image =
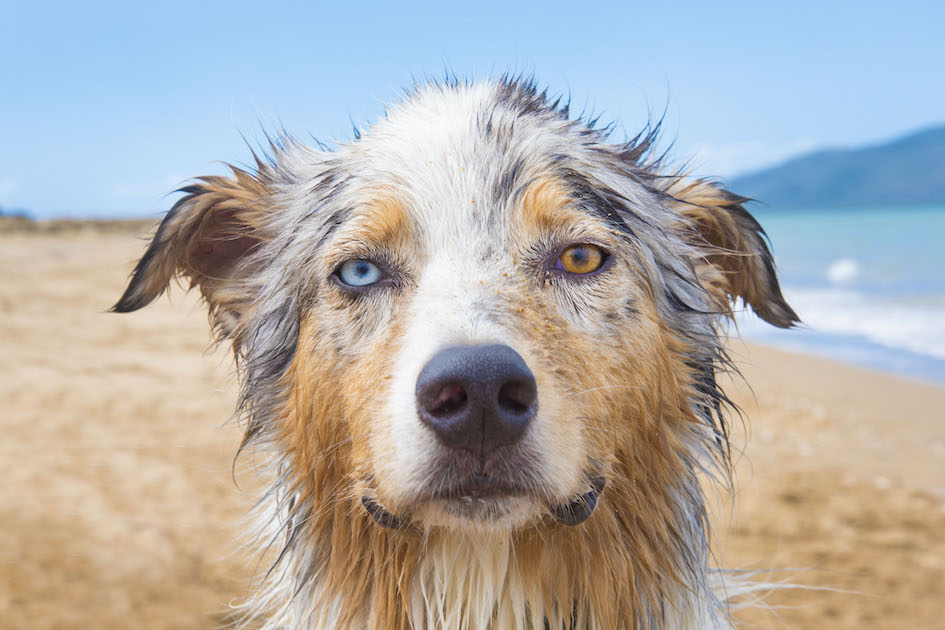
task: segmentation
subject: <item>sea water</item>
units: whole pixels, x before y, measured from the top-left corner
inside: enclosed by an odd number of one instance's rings
[[[738,328],[744,338],[799,351],[815,353],[927,381],[945,384],[945,206],[804,210],[751,208],[769,236],[784,294],[804,323],[797,329],[781,331],[742,311],[737,318]]]

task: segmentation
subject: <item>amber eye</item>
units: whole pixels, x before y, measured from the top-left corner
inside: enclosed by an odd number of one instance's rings
[[[559,259],[556,266],[559,269],[575,274],[587,274],[596,271],[602,267],[608,256],[599,246],[588,244],[573,245],[564,250]]]

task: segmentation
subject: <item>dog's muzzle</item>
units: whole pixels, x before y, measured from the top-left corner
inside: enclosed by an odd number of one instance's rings
[[[419,419],[446,449],[449,472],[444,476],[455,480],[451,486],[438,489],[433,498],[448,500],[487,500],[529,494],[528,485],[522,478],[522,467],[529,464],[519,444],[537,414],[538,394],[535,378],[522,356],[509,346],[494,344],[449,347],[437,352],[421,370],[416,383],[416,406]],[[588,481],[591,488],[570,502],[550,507],[548,512],[560,524],[574,526],[586,521],[594,511],[605,482],[603,477],[591,477]],[[373,496],[363,495],[361,504],[381,527],[403,529],[409,522],[409,517],[396,515],[384,508]]]

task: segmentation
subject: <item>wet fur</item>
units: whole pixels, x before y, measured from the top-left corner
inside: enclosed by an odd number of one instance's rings
[[[232,340],[242,389],[240,415],[247,429],[242,449],[262,453],[272,484],[260,503],[261,541],[272,541],[279,553],[244,609],[246,623],[271,628],[571,628],[578,629],[727,627],[718,571],[710,567],[702,477],[726,478],[730,464],[724,404],[715,375],[730,368],[718,329],[740,298],[774,326],[791,326],[797,318],[781,295],[763,232],[740,198],[711,181],[692,179],[649,156],[655,132],[619,145],[526,82],[504,79],[479,82],[448,81],[417,87],[375,127],[335,152],[320,151],[282,137],[253,171],[234,169],[232,177],[207,177],[190,186],[162,223],[114,311],[136,311],[157,297],[180,274],[204,294],[218,335]],[[532,489],[533,497],[493,505],[478,525],[429,505],[423,480],[437,469],[434,440],[409,424],[410,380],[435,344],[493,338],[518,348],[536,374],[544,418],[517,456],[534,465],[511,471]],[[595,242],[613,253],[612,269],[573,283],[547,267],[558,248],[573,241]],[[367,296],[333,287],[332,270],[351,256],[375,259],[389,272],[388,284]],[[573,528],[551,517],[553,507],[586,491],[596,475],[607,483],[589,520]],[[363,506],[383,506],[400,527],[380,527]]]

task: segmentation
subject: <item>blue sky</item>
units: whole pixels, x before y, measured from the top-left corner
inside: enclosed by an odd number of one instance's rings
[[[635,131],[667,107],[664,136],[680,159],[694,157],[699,173],[724,177],[762,167],[811,148],[875,142],[945,120],[945,2],[673,2],[545,3],[271,2],[50,3],[0,1],[0,207],[24,207],[39,216],[106,216],[157,215],[173,202],[167,193],[191,176],[222,171],[221,161],[246,162],[250,155],[240,135],[258,139],[261,126],[281,126],[299,136],[342,141],[352,139],[351,123],[370,124],[414,77],[441,76],[445,68],[467,77],[515,70],[532,74],[554,91],[572,94],[572,112],[584,107],[619,123],[618,133]]]

